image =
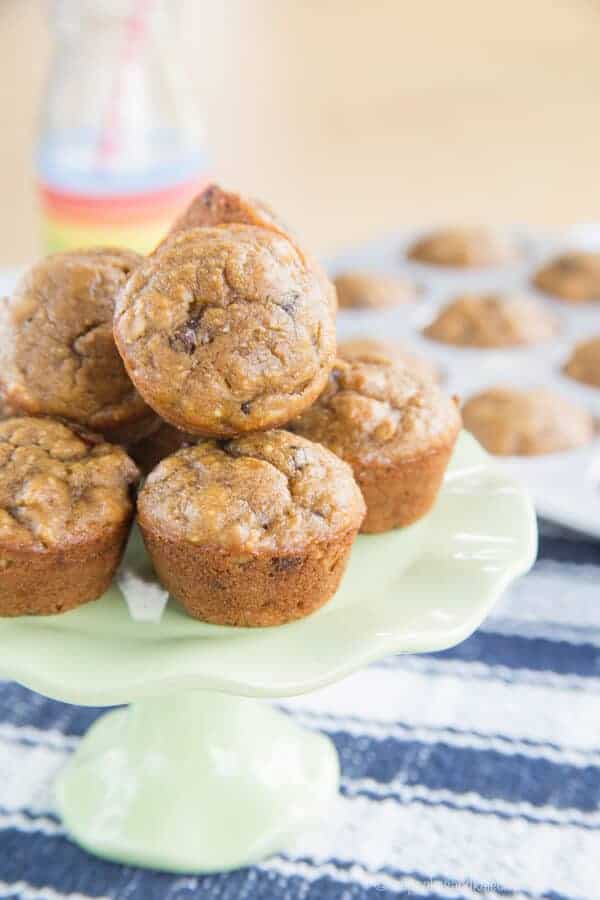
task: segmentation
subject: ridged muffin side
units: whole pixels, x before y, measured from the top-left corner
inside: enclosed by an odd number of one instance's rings
[[[246,626],[274,626],[308,615],[329,600],[337,590],[365,512],[364,502],[348,466],[325,448],[280,429],[225,442],[205,441],[181,450],[161,462],[148,478],[138,500],[138,518],[142,533],[160,580],[192,616],[214,624]]]

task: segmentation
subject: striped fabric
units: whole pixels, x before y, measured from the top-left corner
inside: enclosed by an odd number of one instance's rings
[[[513,587],[483,628],[459,647],[435,655],[389,658],[330,688],[280,704],[301,722],[333,737],[342,762],[342,792],[323,828],[303,836],[294,847],[259,866],[220,876],[178,877],[110,864],[88,856],[68,839],[52,809],[50,785],[100,710],[72,707],[44,699],[12,683],[0,683],[0,898],[30,900],[109,898],[116,900],[238,900],[391,900],[395,898],[506,898],[521,900],[600,897],[600,544],[546,525],[542,529],[540,557],[533,571]]]

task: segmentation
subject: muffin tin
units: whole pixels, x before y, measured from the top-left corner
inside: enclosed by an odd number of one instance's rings
[[[402,342],[407,348],[430,359],[439,369],[445,388],[464,399],[494,385],[517,388],[544,387],[556,391],[587,408],[600,421],[600,389],[578,383],[560,371],[577,342],[600,334],[600,303],[572,304],[544,295],[531,286],[532,275],[545,260],[567,249],[600,249],[600,230],[577,228],[556,237],[543,236],[523,229],[511,229],[508,236],[513,239],[518,251],[516,260],[499,267],[480,269],[453,269],[428,265],[408,260],[405,252],[420,232],[404,232],[357,248],[335,258],[327,268],[332,275],[351,269],[400,274],[412,278],[418,286],[419,300],[392,309],[379,311],[341,310],[338,317],[338,337],[344,339],[366,336]],[[550,341],[529,347],[490,349],[455,347],[425,337],[421,330],[433,320],[442,306],[463,292],[515,292],[525,292],[538,299],[560,321],[560,333]],[[600,434],[588,445],[575,450],[530,457],[496,457],[498,463],[528,485],[540,515],[600,538]]]

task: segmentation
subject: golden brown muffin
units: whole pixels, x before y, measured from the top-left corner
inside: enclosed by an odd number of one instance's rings
[[[559,325],[555,317],[534,300],[526,296],[490,294],[466,294],[458,297],[443,308],[434,320],[423,332],[427,337],[449,344],[482,348],[507,347],[536,344],[550,339],[558,333]]]
[[[440,380],[440,375],[436,367],[430,360],[406,350],[402,345],[396,342],[364,337],[347,340],[338,345],[338,357],[349,361],[358,360],[368,361],[370,359],[381,357],[400,364],[408,369],[420,378],[436,382]]]
[[[362,527],[363,532],[381,532],[410,524],[425,515],[434,503],[460,429],[461,419],[454,400],[442,393],[433,382],[421,380],[407,369],[383,358],[366,361],[338,360],[331,374],[327,388],[316,403],[299,419],[290,426],[295,432],[324,445],[350,464],[367,505],[367,515]]]
[[[319,395],[327,380],[335,355],[335,300],[333,287],[300,255],[293,244],[275,232],[245,224],[183,230],[135,271],[117,300],[115,331],[117,344],[131,378],[141,394],[163,419],[183,430],[202,435],[226,437],[283,424],[303,411]]]
[[[187,432],[182,431],[164,421],[155,432],[128,448],[128,452],[143,474],[147,474],[163,459],[181,449],[197,443],[198,437]]]
[[[24,275],[8,302],[0,305],[0,373],[7,402],[16,409],[28,414],[60,417],[101,433],[109,440],[128,442],[136,440],[156,427],[156,417],[140,397],[128,377],[116,348],[112,331],[113,313],[116,295],[141,260],[138,255],[126,250],[99,248],[52,255],[38,263]]]
[[[45,615],[65,611],[100,597],[109,586],[122,555],[133,511],[129,488],[138,478],[137,468],[121,448],[105,443],[94,435],[75,432],[61,423],[48,419],[25,417],[0,421],[0,616]]]
[[[391,308],[416,300],[416,291],[413,285],[406,279],[397,276],[393,276],[354,271],[340,274],[334,279],[339,307],[343,309],[382,309]]]
[[[574,349],[569,359],[564,366],[563,370],[569,377],[586,384],[596,387],[600,387],[600,337],[595,337],[577,344]]]
[[[6,400],[2,393],[2,390],[0,386],[0,419],[4,419],[10,417],[18,415],[18,414],[10,404]]]
[[[525,390],[497,387],[486,390],[471,397],[463,407],[463,424],[489,452],[499,455],[538,455],[571,449],[587,443],[593,439],[595,431],[594,419],[586,410],[574,404],[555,392],[541,388]]]
[[[543,291],[553,296],[569,302],[579,302],[600,301],[600,252],[573,251],[561,255],[552,260],[538,270],[533,279],[534,285]]]
[[[277,625],[306,616],[324,604],[336,592],[365,511],[363,500],[348,466],[324,448],[280,429],[225,442],[203,441],[163,460],[148,478],[139,498],[138,516],[144,539],[161,582],[192,616],[214,624],[248,626]]]
[[[184,230],[199,227],[213,227],[225,224],[243,224],[271,229],[287,237],[288,230],[265,204],[257,200],[245,197],[237,193],[226,191],[216,184],[211,184],[195,197],[187,208],[173,224],[164,241],[169,240],[172,235]]]
[[[505,263],[514,257],[515,251],[508,243],[485,227],[450,227],[431,232],[414,242],[408,250],[407,256],[413,260],[434,265],[465,268],[472,268],[500,265]]]

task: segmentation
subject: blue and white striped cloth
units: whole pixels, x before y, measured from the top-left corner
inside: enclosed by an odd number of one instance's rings
[[[54,703],[11,683],[0,683],[0,898],[28,900],[82,900],[101,897],[113,900],[238,900],[387,900],[393,898],[508,898],[512,900],[600,898],[600,544],[545,525],[542,532],[540,558],[533,571],[513,587],[484,626],[463,645],[437,655],[393,657],[320,692],[285,702],[284,707],[299,721],[329,734],[336,743],[342,762],[342,793],[324,827],[302,837],[293,849],[250,869],[208,877],[177,877],[106,863],[87,855],[67,838],[51,807],[51,783],[84,732],[102,711]]]

